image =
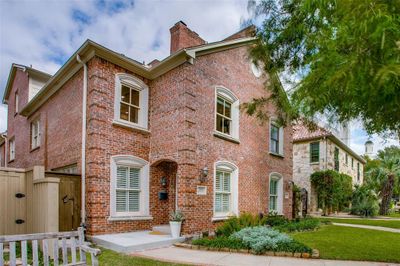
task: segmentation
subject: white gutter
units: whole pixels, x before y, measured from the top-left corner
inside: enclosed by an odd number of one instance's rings
[[[82,109],[82,133],[81,164],[81,226],[86,226],[86,208],[85,210],[86,204],[86,162],[86,123],[87,117],[86,113],[87,101],[87,65],[83,62],[78,53],[76,58],[79,63],[83,65],[84,72],[83,77],[83,86]]]
[[[5,140],[5,153],[4,157],[5,157],[4,159],[5,163],[5,167],[7,167],[8,163],[7,150],[8,152],[8,139],[6,134],[1,134],[1,138],[2,136]]]

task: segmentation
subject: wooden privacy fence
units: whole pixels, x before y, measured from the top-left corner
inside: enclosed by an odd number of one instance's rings
[[[87,265],[86,260],[86,253],[90,253],[92,265],[98,266],[97,254],[100,254],[100,250],[92,248],[86,245],[84,241],[84,231],[81,226],[78,231],[64,232],[17,235],[0,236],[0,266],[4,266],[6,261],[11,266],[17,265],[17,243],[19,243],[21,259],[22,265],[26,266],[29,265],[38,266],[40,260],[40,265],[48,266],[52,261],[52,265],[57,266],[61,263],[61,265]],[[5,244],[9,246],[9,253],[8,260],[5,260],[4,256],[5,254],[4,250]],[[28,241],[31,241],[32,258],[29,258],[28,254]],[[40,255],[38,247],[41,243],[43,252]],[[79,259],[78,261],[77,250],[79,251]]]

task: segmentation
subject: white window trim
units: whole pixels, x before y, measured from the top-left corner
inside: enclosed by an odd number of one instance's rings
[[[268,210],[271,211],[276,211],[278,215],[283,215],[283,178],[281,174],[276,172],[274,172],[269,175],[269,179],[268,202]],[[277,188],[278,195],[277,200],[277,210],[271,210],[269,209],[270,195],[270,186],[271,180],[276,180],[278,181]]]
[[[269,153],[275,155],[284,156],[284,130],[283,126],[279,126],[273,119],[270,119],[269,128]],[[272,132],[271,127],[273,125],[279,128],[279,151],[278,153],[271,151],[271,138]]]
[[[143,220],[152,219],[149,212],[149,181],[150,183],[149,174],[149,162],[146,161],[138,157],[130,155],[117,155],[111,157],[111,161],[110,163],[111,169],[110,174],[110,214],[109,221],[128,220]],[[117,165],[122,165],[132,167],[136,167],[140,168],[140,208],[139,212],[116,212],[116,204],[115,200],[117,167]]]
[[[114,117],[113,124],[145,131],[148,131],[148,119],[149,97],[149,89],[147,85],[141,80],[131,75],[124,73],[120,73],[115,75],[115,83],[114,106]],[[121,87],[121,86],[123,83],[139,91],[139,101],[140,109],[138,117],[138,123],[135,123],[121,119],[120,116]]]
[[[238,167],[234,164],[230,162],[226,161],[219,161],[214,164],[213,188],[213,214],[212,221],[215,221],[227,219],[232,216],[238,216],[239,214],[238,201],[238,197],[239,171]],[[215,198],[216,184],[216,174],[218,168],[222,170],[231,172],[231,211],[224,213],[215,213]]]
[[[35,149],[39,147],[40,147],[41,143],[41,137],[40,122],[40,118],[37,118],[31,122],[31,150]],[[34,127],[37,126],[37,131],[36,142],[35,144],[34,137],[35,139],[34,131]]]
[[[15,160],[15,138],[12,138],[9,142],[9,161],[11,161]]]
[[[239,124],[240,110],[239,99],[228,89],[222,86],[216,86],[215,89],[215,96],[214,103],[215,101],[214,108],[215,106],[214,115],[214,134],[219,135],[223,137],[237,141],[239,141]],[[217,100],[218,96],[221,96],[227,99],[232,103],[231,108],[231,134],[226,134],[221,132],[217,130],[217,125],[216,127],[217,121],[216,122],[217,112]]]

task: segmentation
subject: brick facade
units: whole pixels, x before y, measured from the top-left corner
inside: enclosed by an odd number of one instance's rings
[[[184,214],[186,219],[183,225],[183,233],[194,233],[214,228],[217,223],[212,221],[214,193],[214,166],[217,161],[228,161],[238,166],[239,176],[238,203],[240,212],[267,213],[269,198],[269,175],[275,171],[283,176],[283,213],[291,218],[292,208],[291,190],[292,170],[292,130],[290,126],[284,129],[284,157],[269,154],[269,123],[262,123],[255,118],[240,113],[239,143],[219,138],[214,135],[215,119],[215,87],[219,85],[228,88],[239,98],[241,104],[257,97],[266,96],[264,85],[267,77],[256,78],[252,73],[247,46],[242,46],[197,57],[192,64],[187,62],[152,80],[147,80],[95,55],[88,63],[87,126],[86,161],[86,196],[87,227],[89,235],[149,229],[154,225],[167,224],[169,212],[175,209],[175,204]],[[83,73],[82,69],[30,117],[14,117],[12,113],[13,99],[12,92],[9,101],[9,136],[16,136],[16,158],[11,167],[28,167],[34,164],[45,164],[47,170],[74,163],[80,167],[82,103],[82,85]],[[110,221],[110,165],[111,157],[117,155],[132,155],[150,162],[150,210],[151,220],[134,220]],[[119,73],[128,73],[142,80],[149,88],[149,132],[125,127],[113,123],[114,116],[115,76]],[[40,115],[42,131],[42,146],[37,150],[30,153],[30,120]],[[205,182],[199,180],[200,170],[205,167],[209,168],[209,172]],[[207,195],[196,195],[197,185],[207,186]],[[168,191],[168,200],[159,200],[158,193],[163,190]],[[24,87],[22,75],[20,81],[15,80],[15,88]],[[162,176],[167,177],[167,186],[163,188],[160,182]],[[273,116],[276,108],[271,104],[266,110]],[[177,44],[178,48],[183,44]]]

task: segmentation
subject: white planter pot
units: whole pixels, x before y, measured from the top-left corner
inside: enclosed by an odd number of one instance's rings
[[[173,238],[177,238],[180,237],[181,227],[181,223],[183,222],[172,221],[168,222],[170,223],[171,234]]]

